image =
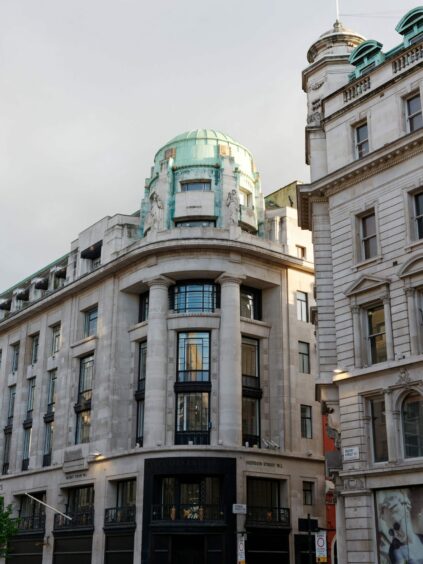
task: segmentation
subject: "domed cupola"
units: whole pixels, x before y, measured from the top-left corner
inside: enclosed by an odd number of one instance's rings
[[[317,41],[312,44],[307,53],[307,59],[310,64],[314,63],[328,56],[348,56],[357,45],[364,41],[364,37],[346,27],[337,19],[332,28],[321,35]]]
[[[173,138],[157,151],[150,178],[146,179],[145,192],[141,207],[141,232],[143,236],[174,228],[195,228],[208,227],[227,228],[231,226],[240,227],[254,234],[261,232],[264,218],[264,201],[260,186],[260,181],[252,155],[249,150],[229,136],[218,131],[210,129],[199,129],[186,132]]]

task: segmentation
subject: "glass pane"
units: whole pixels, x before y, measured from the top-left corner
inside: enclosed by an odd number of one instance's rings
[[[367,139],[368,139],[368,129],[367,124],[364,124],[356,128],[357,140],[358,144],[359,143]]]
[[[200,504],[200,482],[194,482],[184,483],[182,482],[180,486],[180,492],[181,504],[192,504],[196,505]]]
[[[209,393],[189,393],[185,394],[177,394],[177,431],[208,431],[209,416],[208,413]]]
[[[364,259],[368,259],[373,257],[377,255],[377,240],[376,236],[371,236],[363,241],[364,247]]]
[[[245,376],[258,377],[258,342],[252,339],[242,338],[242,375]]]
[[[385,332],[384,309],[383,307],[380,307],[368,310],[369,334],[369,335],[373,335]]]
[[[242,397],[242,429],[244,435],[248,435],[259,436],[259,400],[256,398]]]
[[[388,452],[387,435],[385,413],[385,403],[383,398],[379,399],[371,400],[372,429],[374,458],[375,462],[388,461]]]
[[[362,223],[363,235],[364,237],[368,237],[376,234],[375,215],[373,214],[367,216],[362,218]]]
[[[420,96],[418,95],[407,100],[408,116],[412,115],[420,111],[421,111],[421,103]]]
[[[410,126],[410,131],[412,132],[417,130],[423,127],[423,122],[422,113],[418,113],[409,120]]]
[[[405,457],[419,457],[423,456],[423,398],[415,396],[413,396],[406,399],[403,406],[403,420],[404,442]]]
[[[209,381],[209,372],[210,338],[209,333],[198,332],[178,333],[178,381]]]
[[[258,479],[254,478],[247,478],[247,502],[248,506],[257,507],[279,507],[279,483],[275,480]]]

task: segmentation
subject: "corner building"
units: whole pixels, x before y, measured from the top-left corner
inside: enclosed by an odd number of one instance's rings
[[[2,490],[21,518],[19,532],[11,542],[11,564],[117,563],[172,564],[191,562],[212,564],[236,563],[238,539],[245,538],[247,563],[307,562],[307,535],[298,531],[298,519],[309,515],[324,527],[324,462],[321,454],[320,407],[314,396],[315,347],[309,307],[313,306],[313,273],[311,237],[298,228],[296,208],[274,203],[286,199],[284,188],[271,195],[268,212],[251,152],[229,137],[213,130],[196,130],[176,137],[157,152],[138,213],[107,217],[83,231],[71,245],[70,253],[2,294],[0,304],[1,391],[2,403]],[[233,514],[234,503],[246,505],[246,514]],[[46,510],[33,498],[47,503],[64,514]]]
[[[396,27],[400,44],[387,51],[377,40],[368,40],[338,23],[312,45],[308,53],[309,66],[303,71],[303,88],[308,96],[307,158],[311,168],[311,185],[298,187],[300,226],[312,230],[315,254],[319,373],[318,388],[330,434],[339,448],[326,454],[327,470],[336,483],[338,562],[345,563],[389,564],[400,562],[423,562],[423,528],[421,517],[423,502],[423,389],[422,385],[423,353],[422,299],[423,295],[423,127],[422,111],[423,79],[423,9],[421,5],[405,14]]]

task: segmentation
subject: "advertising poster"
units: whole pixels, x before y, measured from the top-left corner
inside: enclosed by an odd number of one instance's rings
[[[378,539],[379,560],[380,564],[423,564],[423,486],[416,486],[407,488],[379,490],[375,492],[376,520]]]

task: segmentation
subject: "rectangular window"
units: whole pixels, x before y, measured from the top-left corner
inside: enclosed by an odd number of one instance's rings
[[[52,327],[51,328],[51,339],[52,337],[51,346],[51,351],[52,355],[56,354],[60,349],[61,333],[61,326],[62,325],[58,324]]]
[[[309,374],[310,372],[310,345],[306,342],[298,341],[298,350],[299,368],[299,372]]]
[[[176,431],[175,444],[183,444],[209,444],[209,392],[188,392],[186,393],[178,393],[176,397]]]
[[[366,260],[371,258],[377,256],[377,247],[376,222],[375,213],[373,209],[371,212],[361,217],[361,259]]]
[[[54,422],[52,421],[45,424],[44,433],[43,456],[43,467],[50,466],[51,464],[51,458],[53,445],[54,427]]]
[[[11,425],[13,422],[14,410],[16,394],[16,385],[13,385],[9,387],[9,391],[8,410],[8,418],[7,425]]]
[[[94,355],[90,355],[80,359],[80,367],[78,399],[78,403],[86,402],[91,400],[92,394],[92,387],[94,367]]]
[[[314,483],[310,481],[304,481],[302,482],[303,490],[303,505],[313,505],[314,503]]]
[[[384,398],[370,399],[372,428],[373,448],[373,456],[375,462],[382,462],[388,460],[388,451],[387,434],[385,412],[385,403]]]
[[[241,205],[250,208],[254,207],[253,206],[253,198],[252,193],[248,191],[240,188],[239,193],[239,201]]]
[[[196,191],[210,191],[211,189],[211,181],[203,180],[192,180],[194,181],[181,182],[181,192]]]
[[[4,433],[3,459],[2,470],[2,474],[4,475],[8,473],[9,467],[10,450],[12,434],[11,432],[6,432],[8,433]]]
[[[306,249],[304,246],[296,245],[296,252],[297,258],[299,258],[305,260],[306,258]]]
[[[24,430],[23,453],[22,458],[22,469],[23,471],[28,469],[29,464],[30,452],[31,442],[32,432],[32,428],[28,428]]]
[[[205,227],[215,227],[216,225],[216,221],[214,220],[205,220],[207,219],[202,220],[198,219],[199,220],[192,219],[194,220],[176,221],[175,223],[175,227],[183,228],[188,227],[186,228]]]
[[[240,291],[240,313],[241,317],[247,317],[245,318],[260,320],[261,318],[261,294],[260,290],[245,287],[241,286]]]
[[[416,235],[418,239],[423,239],[423,192],[414,195],[414,208],[415,214],[416,230]]]
[[[251,447],[256,446],[260,447],[260,402],[259,398],[243,396],[242,401],[242,421],[243,445]]]
[[[84,313],[84,338],[98,334],[97,333],[97,328],[98,308],[96,307],[89,310]]]
[[[263,525],[282,524],[285,526],[290,526],[290,513],[288,508],[281,507],[281,484],[278,480],[247,477],[247,521],[253,525],[255,523]]]
[[[312,410],[311,406],[301,405],[301,434],[302,438],[306,438],[308,439],[312,438]]]
[[[191,282],[187,283],[179,283],[169,288],[169,308],[176,313],[199,312],[214,312],[217,307],[220,307],[219,300],[219,286],[211,282]]]
[[[308,294],[306,292],[297,291],[297,319],[300,321],[309,322]]]
[[[242,363],[242,378],[244,387],[253,388],[260,388],[259,373],[259,340],[249,338],[242,336],[242,343],[241,357]]]
[[[143,322],[148,320],[149,300],[149,292],[145,292],[140,295],[139,314],[139,322]]]
[[[27,407],[27,418],[32,417],[32,413],[34,405],[35,390],[36,382],[36,378],[34,377],[28,380],[28,386]]]
[[[147,341],[142,341],[144,342],[139,343],[139,353],[138,376],[138,380],[137,391],[144,391],[145,389],[146,368],[147,352]]]
[[[17,343],[13,345],[12,346],[12,363],[11,368],[13,373],[18,371],[19,365],[19,359],[20,345],[21,344]]]
[[[368,128],[367,122],[360,125],[355,128],[355,135],[356,153],[358,158],[361,158],[367,155],[369,151]]]
[[[386,361],[387,359],[386,339],[384,313],[384,307],[382,305],[366,310],[367,317],[368,339],[368,354],[370,363],[374,364]]]
[[[406,458],[423,457],[423,401],[421,396],[412,393],[406,397],[403,403],[402,412],[404,454]]]
[[[419,129],[423,126],[421,99],[419,93],[406,100],[407,128],[409,132],[413,132]]]
[[[118,481],[116,491],[117,494],[116,499],[116,507],[126,507],[135,505],[136,497],[136,480],[134,479]]]
[[[1,371],[2,363],[2,349],[0,349],[0,369]]]
[[[207,382],[210,378],[210,334],[207,332],[182,332],[178,334],[178,361],[177,382]]]
[[[53,370],[48,373],[49,377],[48,385],[47,408],[47,413],[54,413],[55,409],[56,393],[56,388],[57,370]]]
[[[91,410],[85,410],[78,413],[76,419],[76,429],[75,444],[89,443],[89,439],[91,420]]]
[[[38,334],[31,336],[31,364],[34,365],[36,364],[38,359],[39,339],[39,334]]]
[[[75,488],[68,489],[68,502],[66,508],[66,513],[71,513],[83,511],[89,508],[93,508],[94,504],[94,487],[92,485]]]
[[[137,425],[136,432],[136,442],[140,447],[143,446],[144,423],[144,399],[141,399],[137,401],[137,418],[136,427]]]

